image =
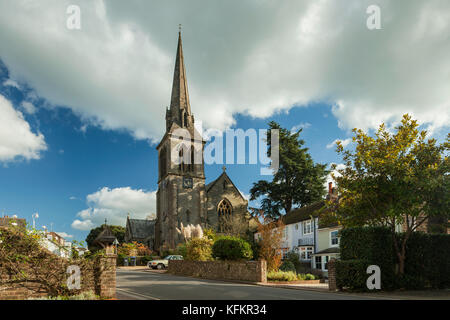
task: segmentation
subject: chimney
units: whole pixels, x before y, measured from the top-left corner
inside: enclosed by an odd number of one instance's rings
[[[330,196],[333,192],[333,185],[332,187],[333,183],[331,182],[329,182],[328,185],[328,193]]]

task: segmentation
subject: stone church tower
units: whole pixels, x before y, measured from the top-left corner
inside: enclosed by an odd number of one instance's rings
[[[181,240],[176,229],[181,224],[199,224],[203,227],[211,227],[217,230],[218,224],[217,215],[237,213],[243,214],[247,213],[247,203],[225,172],[215,181],[205,187],[205,180],[203,154],[205,142],[200,134],[194,127],[194,117],[191,111],[183,53],[181,35],[181,31],[179,34],[170,106],[166,111],[166,133],[157,147],[158,155],[158,163],[157,220],[155,228],[155,249],[159,250],[174,249]],[[208,193],[210,189],[213,196],[208,200]],[[228,199],[222,198],[225,192],[229,194]],[[221,183],[215,183],[218,179]]]

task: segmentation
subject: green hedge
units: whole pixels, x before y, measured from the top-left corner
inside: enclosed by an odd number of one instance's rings
[[[355,228],[348,228],[340,230],[340,256],[341,260],[364,260],[373,265],[379,265],[381,272],[381,285],[383,289],[393,289],[397,286],[395,276],[396,258],[392,240],[392,236],[389,229],[384,227],[357,227]],[[364,288],[367,286],[364,281]]]
[[[213,257],[222,260],[250,260],[253,256],[252,250],[250,244],[246,241],[242,239],[237,237],[227,236],[222,236],[217,239],[214,243],[212,247],[212,253]]]
[[[336,284],[337,288],[341,289],[345,288],[347,289],[359,291],[364,290],[368,290],[366,284],[367,279],[369,275],[366,273],[367,267],[371,264],[369,261],[360,259],[354,259],[350,260],[337,260],[335,265],[336,267]]]
[[[369,275],[365,272],[360,274],[364,264],[371,265],[379,265],[381,272],[381,286],[383,290],[390,290],[399,288],[412,289],[437,288],[450,288],[450,235],[444,234],[427,234],[420,232],[414,232],[408,240],[406,249],[405,274],[401,279],[395,272],[397,261],[395,254],[392,236],[389,229],[381,227],[360,227],[356,228],[347,228],[340,231],[340,260],[337,264],[336,275],[338,286],[350,288],[356,290],[366,290],[366,280]],[[351,272],[357,272],[358,276],[352,279]],[[405,234],[399,234],[400,238]],[[363,275],[365,280],[361,281]]]
[[[283,271],[291,271],[296,272],[296,270],[295,266],[292,261],[287,260],[285,261],[284,261],[280,267],[280,270]]]

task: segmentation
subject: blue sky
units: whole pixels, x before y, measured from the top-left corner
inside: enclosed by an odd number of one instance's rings
[[[208,6],[201,0],[160,2],[154,1],[31,0],[33,1],[0,1],[0,154],[0,214],[17,215],[31,221],[32,212],[40,214],[37,224],[74,237],[68,239],[83,240],[89,229],[102,223],[106,216],[111,223],[123,223],[128,210],[135,217],[143,218],[156,211],[157,161],[155,147],[165,130],[165,107],[169,104],[179,22],[183,24],[183,46],[191,105],[196,121],[202,120],[205,128],[265,129],[271,119],[290,129],[304,125],[302,136],[314,160],[321,163],[341,163],[331,144],[335,139],[348,140],[352,128],[356,127],[371,131],[384,121],[391,128],[408,112],[441,142],[450,128],[449,54],[450,43],[449,2],[411,0],[405,1],[379,0],[382,29],[368,30],[366,8],[374,3],[370,0],[327,1],[288,0],[276,4],[272,2],[208,1]],[[244,195],[248,195],[253,182],[261,179],[258,165],[227,165],[227,172]],[[67,29],[67,7],[78,5],[81,13],[80,30]],[[216,178],[223,170],[221,164],[205,166],[207,183]]]
[[[53,225],[53,230],[71,235],[76,239],[83,240],[88,232],[74,229],[71,225],[77,213],[87,208],[86,196],[104,187],[112,188],[127,187],[152,191],[157,190],[157,158],[156,145],[146,140],[136,140],[128,131],[104,130],[95,126],[89,126],[83,131],[83,120],[66,107],[54,108],[46,106],[45,101],[35,104],[37,111],[33,114],[22,113],[34,132],[40,131],[44,136],[48,149],[43,152],[40,159],[15,161],[4,163],[0,168],[0,213],[11,215],[16,214],[27,219],[31,223],[31,214],[37,211],[40,216],[36,224],[40,227]],[[323,163],[340,162],[333,148],[325,148],[328,144],[338,137],[345,140],[348,132],[338,128],[337,121],[331,112],[331,107],[326,105],[316,105],[308,107],[294,107],[288,112],[284,111],[266,119],[256,119],[249,116],[236,114],[236,124],[231,128],[240,128],[246,130],[250,128],[266,129],[268,121],[273,120],[290,129],[301,124],[304,128],[302,135],[315,161]],[[228,164],[227,172],[241,191],[247,196],[254,181],[265,178],[259,174],[260,165],[244,164]],[[20,106],[28,90],[14,87],[1,85],[0,93],[12,102],[14,106]],[[210,182],[222,172],[222,164],[205,166],[206,182]],[[3,64],[0,82],[3,84],[9,77],[6,67]],[[195,113],[195,102],[191,104]]]

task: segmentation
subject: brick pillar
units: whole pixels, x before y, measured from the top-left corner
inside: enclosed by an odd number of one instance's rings
[[[336,280],[336,261],[333,257],[328,263],[328,278],[329,290],[332,291],[337,291]]]
[[[265,260],[261,260],[257,262],[261,265],[258,266],[258,270],[260,270],[261,274],[261,278],[260,282],[267,282],[267,261]]]
[[[117,255],[108,255],[99,259],[100,267],[101,272],[97,280],[96,286],[98,289],[98,293],[101,298],[116,298],[116,263]]]

